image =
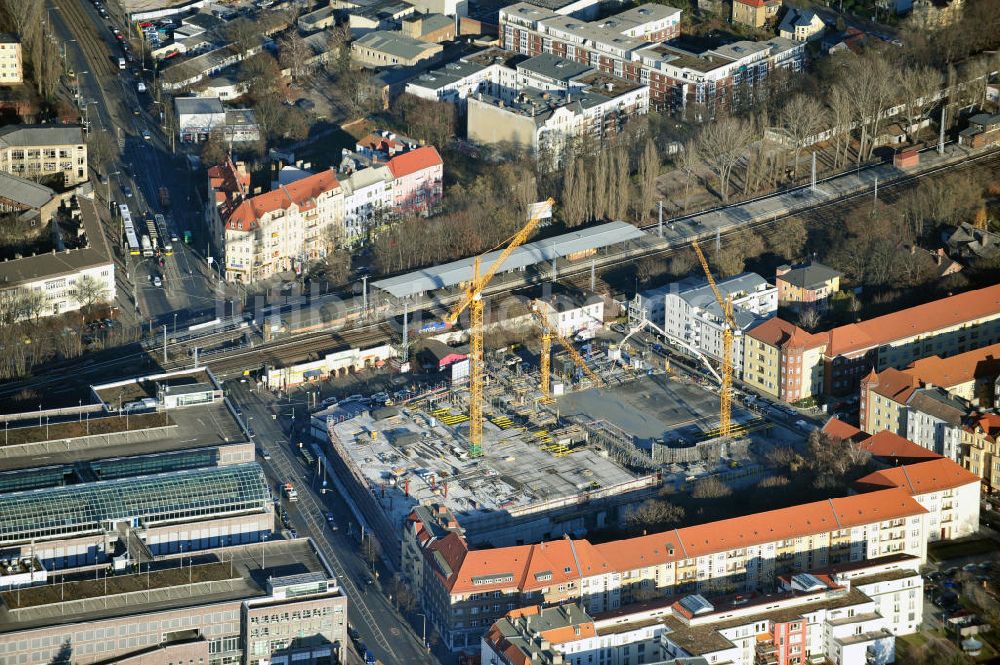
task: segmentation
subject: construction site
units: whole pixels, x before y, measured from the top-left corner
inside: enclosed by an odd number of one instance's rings
[[[416,504],[445,505],[457,519],[471,544],[499,546],[530,542],[620,525],[629,508],[663,491],[684,491],[690,483],[711,473],[733,483],[758,481],[763,471],[754,454],[768,425],[758,414],[733,405],[731,361],[709,375],[673,370],[669,359],[625,344],[639,328],[628,331],[624,341],[605,335],[605,325],[618,315],[592,294],[553,296],[549,289],[503,321],[483,313],[505,308],[484,302],[482,290],[533,227],[531,221],[506,249],[493,256],[485,269],[474,259],[461,280],[465,292],[417,356],[421,369],[440,372],[442,381],[416,395],[370,400],[355,396],[313,414],[313,434],[329,439],[342,480],[353,484],[352,494],[374,504],[396,534]],[[498,325],[509,331],[515,318],[522,342],[485,349],[487,338],[495,345]],[[725,354],[731,354],[732,331],[725,335]],[[721,308],[731,318],[731,307],[718,295]],[[467,325],[455,326],[467,314]]]

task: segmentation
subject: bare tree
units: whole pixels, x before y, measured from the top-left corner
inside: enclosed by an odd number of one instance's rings
[[[696,482],[691,496],[696,499],[710,499],[726,497],[732,495],[732,489],[726,485],[716,476],[709,476]]]
[[[313,67],[309,62],[313,55],[312,51],[305,40],[296,31],[292,31],[287,35],[282,37],[279,43],[280,54],[279,61],[284,69],[288,69],[292,80],[299,83],[306,82],[311,78]]]
[[[805,223],[799,216],[793,216],[773,227],[768,237],[768,245],[775,254],[789,260],[795,259],[801,255],[808,239],[808,231]]]
[[[101,171],[105,171],[105,166],[113,160],[117,154],[116,144],[111,138],[109,133],[105,131],[91,131],[87,139],[87,148],[88,156],[93,164],[95,164]]]
[[[685,511],[683,507],[675,505],[663,500],[649,499],[640,505],[629,510],[626,514],[626,523],[629,528],[634,530],[651,529],[661,529],[667,526],[679,523],[685,517]]]
[[[694,175],[694,171],[701,162],[697,149],[697,144],[693,141],[689,140],[684,145],[676,160],[677,168],[681,170],[684,176],[684,199],[682,209],[686,213],[689,205],[690,189]]]
[[[587,181],[586,166],[583,159],[578,159],[571,153],[567,158],[564,169],[563,191],[560,200],[563,221],[568,228],[576,227],[584,222],[587,206]]]
[[[827,104],[829,111],[829,117],[832,127],[834,142],[834,169],[838,169],[841,163],[841,159],[846,157],[850,137],[853,118],[852,103],[850,96],[846,89],[838,83],[833,83],[827,96]]]
[[[862,53],[848,75],[843,78],[846,90],[853,104],[854,117],[860,128],[858,163],[871,158],[883,119],[894,98],[895,73],[884,56],[878,51],[870,50]]]
[[[89,275],[83,275],[77,279],[71,289],[72,296],[78,302],[85,317],[91,308],[95,305],[101,303],[106,302],[109,296],[107,287],[98,279]]]
[[[244,53],[254,48],[260,44],[261,34],[261,28],[255,22],[243,17],[241,17],[228,22],[224,28],[225,38],[240,51]]]
[[[627,216],[632,202],[632,185],[629,174],[629,158],[624,146],[620,146],[613,151],[609,167],[614,176],[609,193],[609,216],[616,220],[624,220]]]
[[[899,78],[898,83],[902,102],[907,119],[907,134],[910,141],[914,141],[915,131],[914,127],[921,119],[934,102],[935,94],[942,88],[943,80],[940,72],[930,67],[924,66],[905,67]]]
[[[781,110],[780,119],[781,126],[785,129],[792,143],[793,161],[793,173],[797,178],[798,172],[799,155],[807,140],[811,139],[815,140],[816,135],[827,125],[827,121],[822,104],[814,97],[803,94],[799,94],[790,98]]]
[[[820,314],[816,308],[808,305],[803,305],[798,315],[798,322],[799,326],[810,331],[814,331],[820,320]]]
[[[638,174],[639,188],[639,208],[636,215],[636,220],[641,223],[645,221],[653,205],[656,193],[657,180],[660,168],[660,159],[655,143],[652,139],[647,139],[640,161]]]
[[[751,124],[744,120],[733,117],[727,117],[705,125],[698,138],[699,153],[705,164],[715,173],[719,180],[719,192],[724,204],[729,202],[729,183],[733,170],[745,156],[748,147],[754,138]]]

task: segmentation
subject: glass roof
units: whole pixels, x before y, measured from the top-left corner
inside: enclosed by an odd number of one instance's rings
[[[190,470],[11,493],[0,496],[0,544],[50,539],[114,528],[115,523],[124,521],[134,525],[150,525],[160,522],[176,521],[264,509],[271,499],[262,469],[256,462],[216,468]]]

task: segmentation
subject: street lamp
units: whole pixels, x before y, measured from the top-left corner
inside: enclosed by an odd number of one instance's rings
[[[417,616],[420,616],[422,619],[422,642],[423,646],[427,649],[428,653],[430,651],[426,636],[426,625],[427,619],[425,614],[421,613],[417,613]]]

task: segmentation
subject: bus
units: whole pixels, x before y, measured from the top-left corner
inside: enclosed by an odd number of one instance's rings
[[[142,253],[142,248],[134,227],[133,221],[129,209],[127,205],[121,203],[119,210],[121,216],[125,239],[127,244],[130,255],[137,256]]]
[[[169,256],[173,254],[171,236],[167,228],[167,224],[164,215],[158,213],[154,215],[155,225],[159,234],[160,241],[165,255]]]

